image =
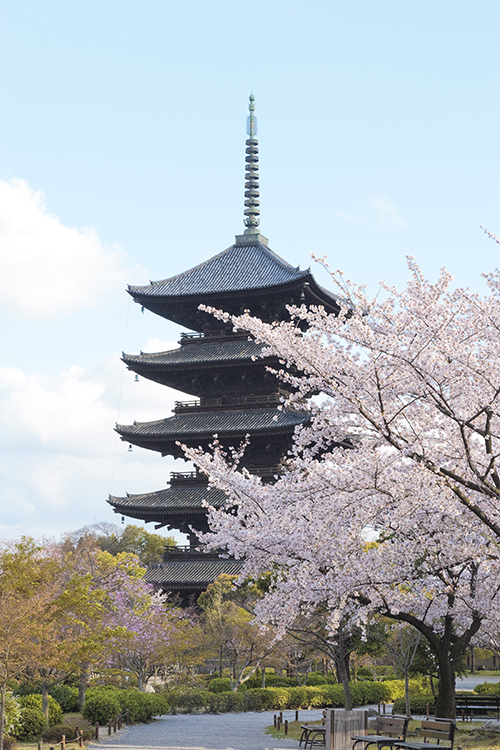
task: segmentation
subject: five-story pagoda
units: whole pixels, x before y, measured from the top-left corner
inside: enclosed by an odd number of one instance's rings
[[[267,368],[280,368],[276,357],[261,358],[262,347],[242,332],[199,309],[201,304],[238,315],[246,310],[268,322],[287,318],[286,305],[301,303],[324,306],[328,312],[339,312],[338,299],[318,285],[309,271],[292,267],[269,249],[267,239],[259,233],[258,146],[253,96],[251,96],[246,145],[245,206],[245,230],[228,249],[182,274],[144,286],[128,287],[128,292],[139,305],[188,329],[180,338],[180,348],[155,354],[123,355],[123,362],[136,374],[188,394],[192,399],[176,403],[173,417],[151,422],[115,426],[123,441],[179,459],[184,457],[178,443],[208,449],[215,436],[223,447],[236,446],[249,437],[242,465],[268,482],[280,473],[281,463],[291,445],[295,427],[307,421],[307,414],[279,407],[284,394],[283,386]],[[147,580],[184,598],[201,593],[220,573],[235,574],[242,568],[240,562],[197,551],[197,533],[208,530],[205,501],[216,507],[224,507],[225,497],[221,491],[208,488],[206,477],[195,471],[171,473],[169,487],[151,493],[108,498],[117,513],[189,534],[189,548],[166,548],[163,564],[148,569]]]

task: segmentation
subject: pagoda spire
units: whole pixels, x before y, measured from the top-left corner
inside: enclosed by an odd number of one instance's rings
[[[249,115],[247,119],[247,133],[249,137],[246,141],[245,174],[245,196],[244,223],[246,227],[244,235],[259,234],[260,214],[258,160],[257,119],[254,114],[255,110],[255,98],[252,93],[249,98]]]

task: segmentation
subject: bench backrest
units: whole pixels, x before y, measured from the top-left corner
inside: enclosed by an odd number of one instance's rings
[[[378,715],[370,729],[374,729],[377,735],[386,735],[400,737],[405,741],[410,717],[402,716]]]
[[[456,695],[456,705],[475,706],[475,705],[486,706],[498,707],[500,700],[498,696],[488,695]]]
[[[434,744],[442,742],[450,742],[449,748],[453,747],[455,728],[455,722],[437,719],[435,720],[423,720],[421,724],[420,733],[424,738],[424,743],[431,739]]]

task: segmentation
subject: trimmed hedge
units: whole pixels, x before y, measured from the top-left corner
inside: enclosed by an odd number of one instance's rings
[[[252,688],[242,691],[218,690],[220,686],[224,686],[226,678],[216,678],[208,684],[215,682],[216,692],[212,690],[202,690],[184,693],[176,690],[163,693],[168,701],[172,712],[190,713],[196,711],[207,711],[213,713],[221,713],[231,711],[250,711],[319,708],[329,707],[342,708],[345,704],[342,685],[322,684],[317,686]],[[404,696],[404,685],[402,681],[391,681],[381,682],[364,681],[350,684],[354,706],[393,701],[394,693]]]
[[[121,708],[117,697],[110,691],[95,691],[90,697],[86,699],[82,712],[83,717],[93,724],[97,722],[101,725],[105,724],[120,712]]]
[[[492,683],[488,682],[484,682],[479,684],[474,687],[474,692],[475,692],[481,695],[484,694],[488,694],[496,696],[500,696],[500,682]]]
[[[426,714],[427,703],[431,713],[434,711],[436,698],[432,694],[410,695],[410,708],[412,714]],[[397,714],[405,714],[406,708],[405,697],[397,698],[394,702],[394,712]]]
[[[60,705],[50,694],[48,697],[48,725],[51,726],[61,723],[63,719],[63,713]],[[42,707],[42,694],[28,694],[17,697],[22,708],[31,708],[40,710],[43,716]]]
[[[78,703],[79,693],[78,688],[74,688],[63,684],[55,686],[49,690],[49,694],[58,702],[62,709],[63,713],[72,713],[78,711]]]
[[[47,726],[47,722],[41,708],[31,707],[23,707],[21,710],[20,727],[16,733],[16,738],[22,741],[27,741],[29,742],[38,739],[41,735],[43,731]]]

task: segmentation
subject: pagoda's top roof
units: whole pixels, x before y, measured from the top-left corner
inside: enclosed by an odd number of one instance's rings
[[[116,425],[117,432],[125,439],[134,442],[133,438],[159,439],[166,439],[197,437],[201,440],[216,434],[223,435],[243,435],[247,433],[286,430],[307,422],[310,418],[309,414],[286,409],[272,408],[243,411],[221,411],[213,413],[180,413],[166,419],[142,423],[136,422],[132,425]]]
[[[163,297],[196,296],[210,294],[218,294],[235,291],[260,289],[283,285],[302,279],[310,274],[309,270],[301,271],[299,267],[293,267],[260,242],[235,244],[199,265],[173,277],[144,286],[129,286],[129,292],[134,296]]]
[[[159,511],[171,514],[177,514],[195,510],[206,513],[205,501],[215,508],[222,508],[226,502],[226,496],[223,491],[205,486],[191,487],[171,487],[153,492],[141,494],[128,494],[124,497],[110,496],[107,502],[119,512],[130,510],[139,511],[144,514],[150,513],[156,515]]]
[[[199,560],[165,562],[148,568],[145,575],[145,579],[148,583],[159,584],[167,590],[170,586],[174,589],[184,588],[197,590],[206,587],[222,574],[233,575],[239,575],[243,566],[243,561],[230,559],[208,560]]]

